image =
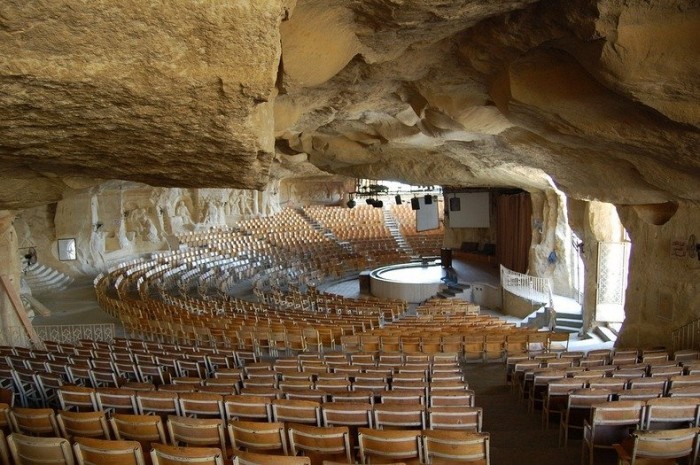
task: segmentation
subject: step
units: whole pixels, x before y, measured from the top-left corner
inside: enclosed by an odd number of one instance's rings
[[[576,320],[564,318],[560,318],[558,315],[556,318],[556,326],[558,326],[576,329],[581,329],[583,326],[583,321],[581,320]]]
[[[555,312],[558,319],[560,318],[572,320],[582,320],[582,314],[578,313],[577,313]],[[555,306],[555,310],[556,312],[556,308]]]
[[[609,328],[602,326],[597,326],[593,329],[593,333],[603,341],[605,342],[616,341],[617,337]]]

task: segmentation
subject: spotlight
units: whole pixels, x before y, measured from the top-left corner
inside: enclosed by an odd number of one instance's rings
[[[400,205],[402,204],[402,200],[400,195],[396,195],[395,198],[396,205]]]
[[[411,206],[412,210],[419,210],[420,208],[420,204],[419,199],[414,197],[414,198],[411,199]]]
[[[356,204],[355,200],[351,199],[347,202],[347,207],[351,209],[355,207],[356,205]]]
[[[375,202],[373,204],[374,207],[377,208],[383,208],[383,201],[381,200],[375,200]]]
[[[427,205],[429,205],[433,203],[433,199],[431,194],[426,194],[424,198],[426,206]]]
[[[375,200],[370,197],[366,199],[366,203],[369,205],[373,205]]]
[[[461,199],[455,195],[455,196],[449,199],[449,207],[450,211],[460,211],[461,209]]]

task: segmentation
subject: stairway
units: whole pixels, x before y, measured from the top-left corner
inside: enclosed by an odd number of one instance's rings
[[[24,279],[34,295],[38,295],[52,292],[65,290],[73,281],[71,277],[45,265],[37,263],[26,268]]]
[[[401,251],[410,257],[415,256],[415,253],[409,244],[405,239],[401,233],[398,223],[394,217],[389,208],[383,208],[384,219],[384,223],[389,230],[392,236],[395,240]]]
[[[305,221],[311,225],[313,229],[319,232],[329,239],[338,244],[344,249],[348,252],[353,252],[352,246],[347,241],[342,241],[329,229],[322,226],[319,222],[312,218],[305,212],[303,208],[297,208],[296,211]]]

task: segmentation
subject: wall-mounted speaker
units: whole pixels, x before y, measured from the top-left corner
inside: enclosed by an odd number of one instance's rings
[[[458,197],[453,197],[449,199],[449,210],[452,211],[460,211],[461,209],[461,199]]]
[[[431,194],[426,194],[424,198],[425,204],[428,205],[432,204],[433,203],[433,199]]]
[[[420,208],[420,203],[418,198],[412,198],[411,201],[411,206],[412,210],[419,210]]]
[[[395,201],[396,205],[400,205],[402,204],[402,200],[400,195],[396,195],[395,197]]]

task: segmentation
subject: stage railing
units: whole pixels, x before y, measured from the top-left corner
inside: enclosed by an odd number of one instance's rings
[[[501,279],[501,284],[503,289],[519,297],[551,306],[553,305],[552,290],[551,279],[532,276],[516,272],[501,265],[500,269]]]

